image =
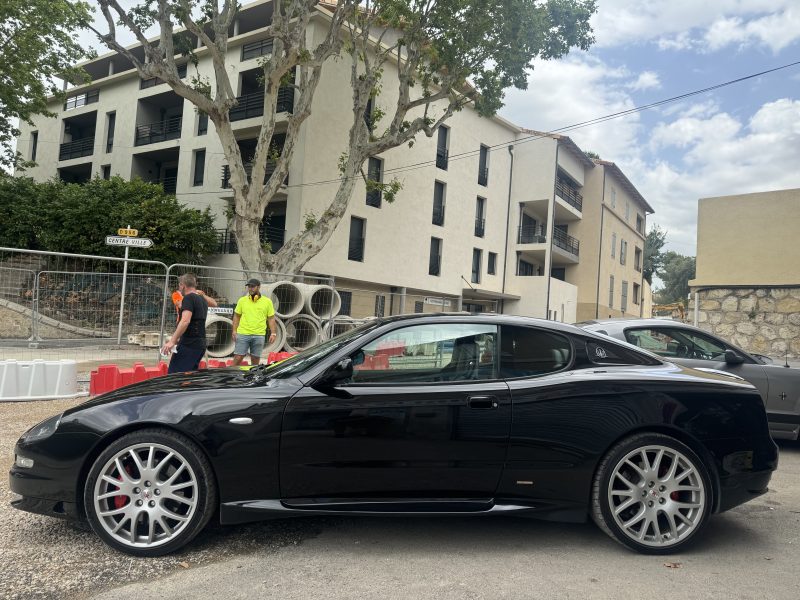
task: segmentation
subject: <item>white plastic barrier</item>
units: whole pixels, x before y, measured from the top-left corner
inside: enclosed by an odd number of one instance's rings
[[[319,285],[297,284],[304,297],[304,312],[316,319],[329,319],[337,315],[341,308],[341,299],[339,294],[333,287],[326,285]]]
[[[12,360],[2,360],[0,364],[0,401],[23,401],[74,398],[84,396],[88,396],[88,392],[79,392],[77,384],[77,366],[74,360],[47,361],[41,360],[35,360],[27,362]]]

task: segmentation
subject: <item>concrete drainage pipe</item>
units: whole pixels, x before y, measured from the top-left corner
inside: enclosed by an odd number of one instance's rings
[[[297,284],[287,281],[280,281],[266,286],[266,292],[273,301],[277,300],[275,306],[276,316],[285,319],[292,317],[298,314],[303,310],[305,299],[302,292]]]
[[[322,335],[321,328],[319,322],[311,317],[306,315],[296,315],[286,321],[285,325],[286,329],[286,338],[285,347],[287,351],[294,352],[299,352],[320,343]]]
[[[272,345],[268,343],[269,335],[269,328],[267,332],[265,346],[262,356],[263,360],[267,358],[267,354],[271,352],[279,352],[286,342],[287,333],[285,324],[279,319],[275,319],[277,332],[276,338]]]
[[[325,323],[322,329],[322,339],[327,340],[342,334],[355,328],[357,324],[351,317],[343,316],[339,316]]]
[[[212,358],[219,358],[226,357],[232,354],[234,350],[234,342],[232,338],[233,327],[232,320],[217,314],[210,314],[206,320],[206,329],[207,351],[208,356]]]
[[[341,299],[339,294],[333,287],[326,285],[297,284],[304,296],[305,301],[304,312],[317,319],[328,319],[332,318],[338,314],[341,308]]]

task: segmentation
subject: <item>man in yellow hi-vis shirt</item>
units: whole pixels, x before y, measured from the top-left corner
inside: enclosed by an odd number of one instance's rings
[[[276,337],[275,309],[271,300],[267,297],[260,294],[260,281],[254,278],[247,281],[248,294],[239,299],[234,311],[233,324],[233,339],[235,344],[233,365],[240,365],[245,355],[249,353],[251,358],[251,365],[259,364],[265,341],[267,322],[270,330],[269,343],[273,343]]]

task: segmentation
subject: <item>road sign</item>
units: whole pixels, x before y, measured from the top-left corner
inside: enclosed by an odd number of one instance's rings
[[[138,237],[138,230],[134,229],[126,228],[122,228],[118,229],[118,236]]]
[[[141,238],[117,236],[106,236],[105,241],[106,245],[117,246],[123,246],[145,248],[149,248],[153,246],[153,241],[148,238]]]

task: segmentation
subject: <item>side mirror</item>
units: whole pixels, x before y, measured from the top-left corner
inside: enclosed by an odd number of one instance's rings
[[[352,359],[348,357],[341,360],[332,366],[323,376],[320,380],[317,385],[333,387],[352,378],[353,372],[354,371]]]
[[[732,350],[731,349],[727,349],[724,354],[726,364],[731,365],[735,365],[744,363],[744,358]]]

